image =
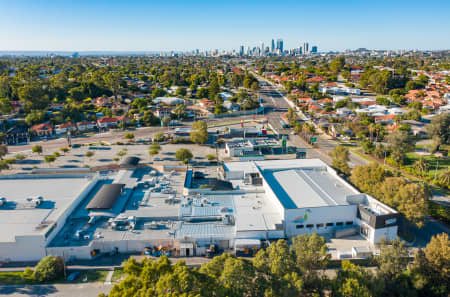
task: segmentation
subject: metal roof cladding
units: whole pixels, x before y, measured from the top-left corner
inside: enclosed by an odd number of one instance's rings
[[[123,166],[137,166],[140,160],[140,158],[133,156],[129,156],[124,159],[124,161],[120,164]]]
[[[123,188],[125,184],[114,183],[112,184],[104,184],[99,190],[86,207],[86,209],[111,209],[114,205],[116,201],[120,196]]]

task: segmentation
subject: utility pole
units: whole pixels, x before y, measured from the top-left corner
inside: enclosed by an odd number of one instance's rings
[[[437,170],[439,162],[439,161],[437,158],[437,161],[435,169],[435,173],[433,183],[437,182],[436,181],[437,175]]]

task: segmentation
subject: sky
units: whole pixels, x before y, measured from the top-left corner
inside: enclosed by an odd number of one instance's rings
[[[258,46],[263,42],[268,46],[271,39],[283,38],[285,49],[297,47],[305,41],[318,46],[320,51],[354,49],[362,47],[373,49],[450,49],[450,1],[385,0],[359,1],[335,0],[277,0],[241,1],[159,0],[4,0],[0,0],[0,51],[29,50],[60,51],[183,51],[197,49],[238,49],[240,45]]]

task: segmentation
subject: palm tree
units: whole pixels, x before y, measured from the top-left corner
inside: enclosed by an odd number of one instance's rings
[[[413,166],[415,170],[419,173],[420,176],[424,176],[425,172],[427,172],[429,167],[429,165],[422,157],[415,162]]]
[[[370,139],[371,143],[373,140],[373,134],[376,129],[375,125],[372,122],[368,127]]]
[[[450,187],[450,169],[448,169],[446,170],[440,174],[439,178],[439,182],[443,185],[448,187],[449,185]]]

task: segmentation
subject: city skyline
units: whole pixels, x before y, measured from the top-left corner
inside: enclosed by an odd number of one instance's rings
[[[321,51],[340,51],[359,48],[398,50],[437,50],[450,48],[450,40],[442,37],[447,35],[450,22],[446,16],[450,3],[442,1],[434,1],[425,5],[417,1],[398,1],[394,3],[383,1],[369,4],[350,1],[336,3],[329,1],[314,3],[299,1],[274,4],[267,1],[248,1],[244,3],[233,1],[225,4],[196,1],[188,3],[175,0],[169,4],[155,1],[87,1],[83,0],[76,3],[68,3],[64,1],[42,1],[20,0],[12,2],[0,0],[0,9],[3,13],[0,19],[0,51],[188,51],[198,49],[206,50],[221,49],[227,50],[238,49],[241,44],[256,46],[263,40],[270,49],[272,36],[278,36],[284,40],[286,49],[300,47],[306,39],[310,45],[318,45]]]

